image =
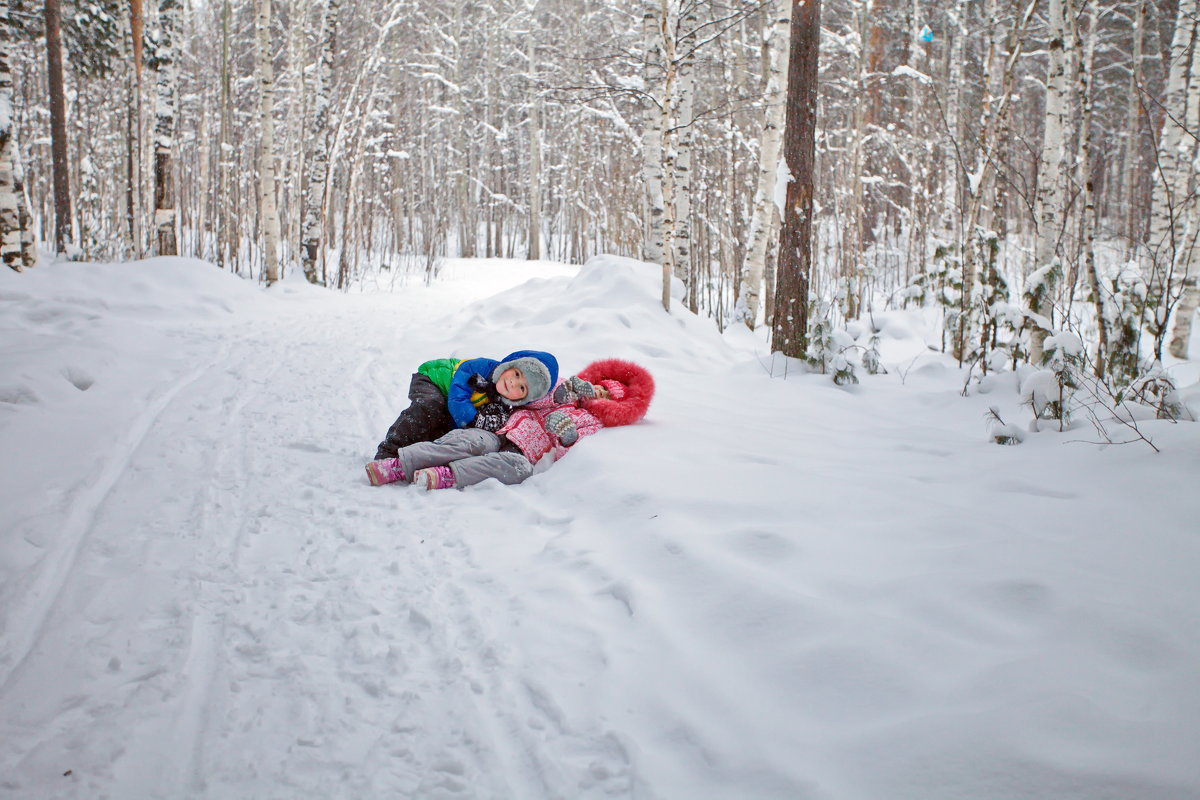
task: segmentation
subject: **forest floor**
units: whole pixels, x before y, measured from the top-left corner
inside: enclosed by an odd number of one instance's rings
[[[984,415],[990,405],[1019,418],[1016,378],[962,398],[962,374],[928,343],[919,316],[881,314],[885,374],[845,389],[769,358],[762,335],[717,329],[680,308],[663,313],[652,267],[604,257],[584,266],[453,260],[432,287],[398,281],[386,291],[338,294],[289,280],[267,290],[185,258],[110,265],[56,264],[0,277],[0,677],[0,796],[7,798],[686,798],[1180,800],[1200,797],[1200,580],[1196,490],[1200,467],[1200,424],[1147,420],[1139,426],[1158,445],[1097,446],[1092,428],[1031,435],[1016,448],[989,443]],[[405,400],[410,373],[429,357],[499,355],[522,347],[552,350],[568,375],[600,357],[625,357],[651,369],[659,390],[642,424],[600,432],[524,484],[424,493],[401,485],[370,487],[362,468]],[[1192,406],[1200,411],[1195,362],[1172,365]]]

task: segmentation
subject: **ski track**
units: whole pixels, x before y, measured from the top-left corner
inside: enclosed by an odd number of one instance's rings
[[[608,729],[567,719],[554,687],[538,681],[512,636],[523,625],[543,637],[511,580],[520,577],[480,563],[468,533],[489,530],[497,514],[514,526],[565,531],[572,518],[545,514],[515,494],[498,495],[489,510],[457,505],[455,496],[421,496],[407,486],[369,487],[361,465],[405,401],[411,366],[430,355],[399,344],[402,332],[391,331],[377,344],[349,348],[361,320],[334,314],[326,319],[226,333],[214,328],[192,336],[189,346],[219,355],[161,389],[70,508],[61,547],[44,565],[21,618],[25,638],[9,637],[5,650],[21,654],[0,687],[6,745],[0,764],[4,797],[286,797],[377,796],[427,798],[587,797],[630,794],[633,771],[626,750]],[[556,622],[556,634],[598,645],[600,636],[582,623]],[[160,512],[130,528],[119,509],[135,501]],[[30,695],[48,671],[58,690]],[[143,615],[120,616],[130,606],[144,609]]]
[[[80,548],[88,538],[100,509],[110,498],[117,482],[125,473],[131,461],[158,418],[180,392],[197,381],[220,360],[220,356],[210,363],[179,378],[159,394],[135,420],[130,430],[121,438],[110,457],[102,464],[94,481],[83,488],[71,503],[59,537],[61,542],[54,553],[49,554],[33,585],[25,593],[25,607],[10,613],[13,619],[23,619],[24,625],[3,642],[6,659],[14,665],[0,676],[0,690],[19,672],[44,633],[47,621],[53,613],[64,585],[75,568]]]

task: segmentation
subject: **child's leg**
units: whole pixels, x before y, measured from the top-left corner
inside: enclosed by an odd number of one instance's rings
[[[431,442],[420,442],[401,448],[396,457],[405,474],[410,480],[416,470],[428,467],[446,465],[459,460],[494,453],[501,448],[501,440],[497,435],[483,429],[468,428],[453,430]]]
[[[410,406],[402,412],[389,429],[385,438],[378,446],[375,460],[397,457],[398,449],[415,443],[431,441],[454,429],[454,422],[448,410],[446,397],[436,385],[424,374],[414,373],[409,388]]]
[[[449,464],[454,476],[454,487],[461,488],[479,483],[490,478],[494,478],[507,485],[519,484],[532,475],[533,467],[523,453],[506,451],[486,454],[454,461]]]

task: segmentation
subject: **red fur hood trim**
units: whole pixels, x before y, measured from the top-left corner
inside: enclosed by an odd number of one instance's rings
[[[633,424],[645,416],[655,391],[654,380],[647,370],[631,362],[618,359],[605,359],[590,364],[577,374],[582,378],[594,384],[607,380],[616,380],[627,388],[626,396],[620,400],[593,399],[585,402],[584,408],[599,419],[606,426],[617,426]]]

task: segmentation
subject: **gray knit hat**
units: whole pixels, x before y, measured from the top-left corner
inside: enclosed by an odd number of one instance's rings
[[[511,368],[515,368],[521,370],[525,377],[528,390],[526,395],[523,399],[514,401],[507,398],[502,398],[504,402],[512,406],[521,406],[545,396],[551,390],[551,376],[547,367],[539,359],[532,357],[521,357],[500,363],[493,371],[491,378],[493,383],[498,381],[502,373]]]

